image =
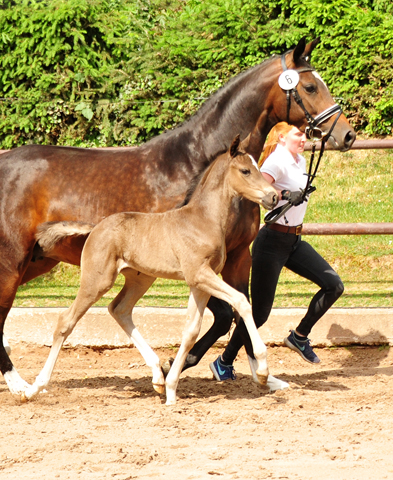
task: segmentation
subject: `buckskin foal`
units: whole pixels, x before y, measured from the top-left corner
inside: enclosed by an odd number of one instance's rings
[[[252,341],[254,354],[258,362],[257,374],[260,384],[267,384],[268,374],[266,348],[257,331],[246,296],[224,282],[218,275],[223,269],[226,259],[226,245],[225,240],[233,198],[242,196],[267,208],[273,207],[277,202],[277,192],[264,180],[251,156],[239,150],[239,136],[237,136],[226,154],[219,156],[205,172],[187,204],[179,209],[154,214],[129,212],[113,214],[94,226],[75,223],[50,223],[42,225],[37,236],[43,255],[51,256],[61,243],[61,239],[79,232],[84,236],[91,230],[82,252],[81,263],[81,283],[76,299],[69,309],[60,315],[49,357],[42,371],[33,385],[25,390],[22,399],[30,399],[48,385],[57,358],[64,341],[87,310],[112,287],[119,273],[124,274],[126,281],[122,290],[109,306],[109,311],[133,341],[153,371],[153,387],[161,393],[166,385],[166,403],[170,405],[176,403],[176,389],[187,354],[194,344],[198,335],[204,310],[211,295],[228,302],[243,318]],[[132,311],[135,304],[148,289],[157,277],[184,280],[191,286],[187,314],[187,321],[180,348],[165,381],[158,358],[135,328],[132,319]]]

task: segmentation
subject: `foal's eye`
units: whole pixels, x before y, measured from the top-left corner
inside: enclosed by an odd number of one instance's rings
[[[312,84],[307,84],[309,85],[305,85],[304,88],[305,91],[310,94],[315,93],[317,89],[316,90],[316,86]]]
[[[251,172],[250,169],[241,169],[241,173],[246,176],[250,175]]]

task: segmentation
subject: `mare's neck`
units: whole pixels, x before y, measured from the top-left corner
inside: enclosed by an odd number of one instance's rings
[[[211,97],[190,120],[173,130],[158,136],[145,144],[146,148],[152,147],[160,149],[160,158],[163,163],[169,162],[178,166],[188,164],[194,174],[204,169],[221,153],[226,152],[237,133],[243,139],[252,132],[249,143],[249,153],[255,158],[259,158],[268,132],[272,125],[269,121],[266,105],[267,98],[275,80],[275,62],[267,61],[235,77]]]

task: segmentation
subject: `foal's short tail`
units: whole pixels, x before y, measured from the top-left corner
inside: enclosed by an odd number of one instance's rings
[[[67,237],[76,236],[83,236],[87,237],[95,226],[94,224],[72,221],[64,221],[62,222],[46,222],[41,224],[37,227],[36,238],[38,244],[44,253],[47,253],[53,250],[56,245]]]

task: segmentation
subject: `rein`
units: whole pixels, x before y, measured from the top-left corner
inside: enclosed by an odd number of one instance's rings
[[[297,83],[296,78],[299,73],[315,71],[312,67],[306,67],[296,70],[289,70],[286,65],[285,54],[281,55],[281,61],[284,77],[287,70],[289,74],[284,81],[286,93],[287,103],[287,123],[290,124],[289,118],[291,105],[291,94],[295,101],[303,111],[307,120],[308,124],[305,130],[306,137],[312,141],[312,150],[310,159],[309,170],[307,174],[307,183],[303,193],[303,200],[306,200],[307,196],[317,189],[311,184],[316,176],[325,148],[325,145],[328,140],[342,113],[341,108],[337,103],[322,112],[314,118],[306,109],[296,87]],[[264,221],[267,225],[274,223],[288,211],[293,205],[287,201],[287,203],[271,211],[265,216]],[[327,133],[325,133],[318,127],[323,123],[337,113],[335,120]],[[321,140],[321,146],[319,156],[314,168],[313,167],[317,140]],[[295,85],[291,88],[292,82]]]

